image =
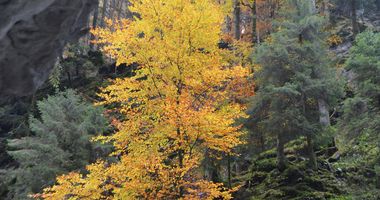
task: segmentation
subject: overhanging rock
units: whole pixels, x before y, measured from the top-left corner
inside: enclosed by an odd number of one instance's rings
[[[86,32],[86,27],[88,23],[89,15],[98,2],[98,0],[0,0],[0,97],[5,95],[18,96],[28,95],[32,93],[42,85],[46,80],[57,58],[62,52],[64,45],[68,42],[76,40]]]

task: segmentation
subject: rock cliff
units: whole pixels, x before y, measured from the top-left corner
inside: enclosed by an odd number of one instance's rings
[[[57,57],[61,54],[63,48],[66,43],[77,39],[87,31],[86,28],[89,16],[92,10],[98,2],[98,0],[0,0],[0,96],[4,96],[8,95],[15,96],[21,96],[30,94],[40,87],[48,77]]]

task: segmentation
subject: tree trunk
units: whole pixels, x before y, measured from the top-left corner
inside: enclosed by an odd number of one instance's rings
[[[315,14],[316,12],[317,14],[316,1],[316,0],[311,0],[311,13]]]
[[[226,16],[225,21],[225,32],[227,33],[231,33],[232,31],[231,22],[232,24],[231,20],[232,21],[230,17],[231,16]]]
[[[329,107],[324,99],[320,98],[318,100],[318,104],[320,116],[319,118],[320,124],[324,127],[330,126],[331,125],[330,120],[329,111]]]
[[[31,97],[31,102],[29,112],[28,110],[29,115],[30,115],[36,111],[37,110],[36,105],[37,107],[36,102],[36,92],[34,92]]]
[[[110,17],[114,24],[116,21],[117,15],[117,11],[116,0],[111,0],[110,11]]]
[[[72,86],[72,82],[71,75],[69,71],[66,72],[69,83],[69,86]]]
[[[227,157],[227,168],[228,182],[228,187],[230,188],[232,187],[231,182],[231,157],[229,154]]]
[[[95,10],[94,11],[93,20],[92,29],[96,29],[97,27],[98,20],[99,10],[99,6],[96,6]],[[93,50],[94,50],[94,45],[91,41],[95,40],[95,36],[91,33],[89,34],[91,34],[90,41],[91,39],[90,44],[90,49]]]
[[[329,0],[323,0],[322,13],[327,19],[329,22],[330,20],[330,11],[329,4]]]
[[[314,146],[312,136],[308,134],[307,137],[307,148],[309,156],[309,164],[312,169],[315,170],[317,169],[317,163],[316,156],[314,150]]]
[[[234,5],[234,23],[235,39],[238,40],[240,39],[241,35],[240,26],[241,18],[240,1],[241,0],[235,0]]]
[[[284,151],[285,142],[283,137],[280,132],[277,136],[277,165],[279,170],[281,171],[285,169],[287,164],[287,162]]]
[[[256,0],[253,1],[252,10],[252,42],[255,43],[255,42],[260,43],[257,40],[258,36],[257,38],[257,19]]]
[[[105,21],[107,12],[108,0],[103,0],[102,13],[101,21],[100,25],[101,27],[105,27]]]
[[[265,151],[265,139],[264,134],[260,134],[260,152],[261,150],[260,154],[261,153]]]
[[[120,20],[123,16],[124,12],[123,14],[123,10],[124,0],[119,0],[118,11],[118,19]]]
[[[184,153],[185,152],[182,149],[178,150],[178,158],[179,166],[182,170],[183,167]],[[183,198],[185,189],[184,186],[180,185],[182,186],[179,186],[179,197],[182,198]],[[181,135],[181,131],[180,128],[177,128],[177,135],[179,136]],[[181,144],[180,145],[181,147]]]
[[[359,25],[357,21],[357,16],[356,12],[357,8],[356,4],[356,0],[352,0],[350,1],[351,5],[351,17],[353,32],[354,36],[355,36],[359,33],[360,29],[359,31]]]

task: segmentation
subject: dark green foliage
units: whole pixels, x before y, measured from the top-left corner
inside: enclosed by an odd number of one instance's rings
[[[379,151],[378,143],[380,142],[378,135],[380,131],[380,48],[380,33],[374,33],[369,31],[358,35],[355,46],[351,49],[349,58],[347,61],[347,70],[353,73],[353,82],[350,86],[354,89],[355,96],[347,99],[344,103],[343,112],[344,113],[340,121],[340,126],[346,143],[351,141],[353,145],[352,148],[355,148],[355,144],[365,144],[368,148],[361,153],[369,155],[370,149],[376,149]]]
[[[346,63],[348,69],[353,75],[352,82],[348,84],[354,92],[354,96],[345,100],[343,108],[343,114],[338,124],[340,132],[339,136],[340,150],[346,154],[338,165],[344,167],[350,166],[353,170],[349,171],[351,181],[357,189],[352,191],[355,194],[361,196],[365,194],[371,195],[379,192],[375,187],[380,188],[380,170],[378,170],[380,165],[380,140],[379,136],[380,130],[380,41],[380,33],[376,33],[369,31],[362,33],[357,36],[354,47],[350,50],[349,58]]]
[[[369,31],[367,31],[357,36],[355,43],[355,46],[352,47],[350,51],[350,56],[347,62],[347,70],[352,70],[355,74],[355,83],[357,87],[357,91],[358,95],[368,98],[372,102],[369,102],[378,108],[380,108],[380,48],[380,33],[376,33]]]
[[[53,183],[57,175],[82,168],[92,160],[95,159],[93,146],[90,142],[90,138],[95,135],[104,132],[107,127],[107,123],[103,115],[103,110],[83,101],[79,95],[73,90],[68,90],[42,100],[37,103],[40,117],[31,116],[29,121],[31,130],[34,134],[24,138],[8,140],[8,152],[19,164],[19,168],[9,172],[8,178],[14,182],[10,187],[8,198],[13,199],[26,199],[28,194],[39,192],[43,188]]]
[[[66,49],[64,54],[56,64],[52,73],[50,77],[50,82],[54,87],[58,87],[61,81],[66,80],[71,87],[72,81],[76,78],[88,78],[93,77],[97,75],[100,67],[104,66],[104,61],[102,53],[98,51],[89,51],[89,47],[85,46],[75,45],[68,45]]]
[[[323,31],[324,19],[312,13],[312,9],[310,1],[292,0],[287,0],[283,10],[283,16],[280,21],[276,22],[278,31],[272,34],[270,39],[258,47],[255,56],[255,63],[261,66],[256,75],[259,90],[253,100],[250,112],[252,115],[250,123],[262,134],[269,134],[277,137],[278,141],[283,140],[290,140],[296,138],[300,135],[304,135],[310,138],[309,143],[321,132],[322,128],[320,121],[320,101],[324,102],[331,107],[335,105],[342,94],[342,88],[340,82],[337,78],[335,70],[331,67],[329,59],[328,50],[325,44],[325,39]]]

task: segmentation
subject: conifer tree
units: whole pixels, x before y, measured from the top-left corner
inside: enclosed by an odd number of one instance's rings
[[[350,153],[354,153],[356,158],[356,162],[360,164],[375,165],[380,166],[380,159],[379,155],[380,143],[379,135],[380,129],[380,64],[380,33],[376,33],[372,31],[367,31],[358,35],[354,45],[350,51],[349,57],[346,63],[346,69],[354,74],[353,82],[349,84],[353,92],[353,96],[345,100],[343,108],[343,115],[339,122],[339,127],[341,131],[341,139],[344,144],[343,148]]]
[[[9,194],[9,199],[27,199],[27,195],[39,192],[45,187],[54,183],[56,175],[82,168],[91,161],[92,153],[92,146],[89,141],[90,137],[103,132],[107,126],[105,118],[103,116],[102,109],[93,107],[91,104],[84,102],[78,94],[73,90],[66,90],[68,91],[58,93],[43,100],[37,103],[38,110],[40,113],[40,117],[31,116],[29,122],[31,130],[34,134],[29,136],[18,139],[13,139],[8,141],[9,154],[20,164],[19,168],[9,172],[10,179],[15,179],[15,184],[11,186]]]
[[[311,1],[297,0],[287,0],[283,8],[283,15],[280,21],[277,22],[277,32],[272,34],[270,38],[264,43],[258,47],[255,56],[255,62],[260,66],[256,73],[256,77],[258,80],[259,91],[254,98],[254,102],[251,109],[262,114],[252,117],[252,120],[256,120],[258,126],[263,127],[263,132],[271,133],[277,137],[277,146],[278,168],[283,169],[286,164],[286,158],[284,154],[284,145],[287,140],[296,138],[298,134],[307,137],[308,150],[310,165],[313,169],[317,167],[313,144],[315,138],[321,130],[319,107],[318,100],[322,99],[332,107],[341,93],[340,85],[336,78],[334,71],[330,66],[327,52],[327,48],[324,43],[323,22],[323,18],[316,16],[313,12]]]

